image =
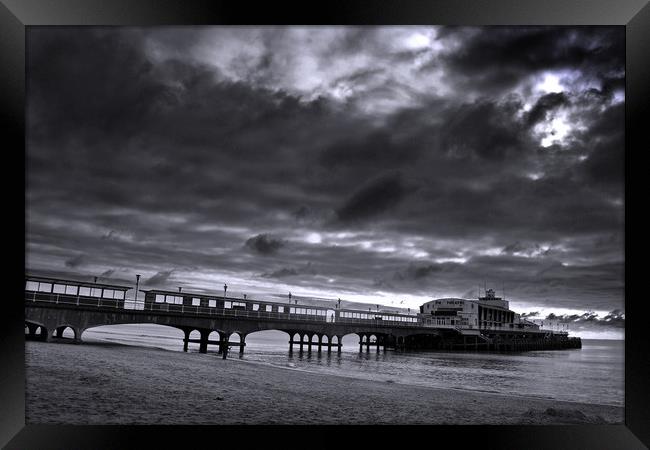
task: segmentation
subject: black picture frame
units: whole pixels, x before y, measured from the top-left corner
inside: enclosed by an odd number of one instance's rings
[[[12,142],[5,150],[5,167],[13,169],[3,178],[11,212],[24,219],[24,196],[21,200],[16,190],[24,176],[25,128],[25,29],[31,25],[207,25],[260,24],[403,25],[426,24],[471,25],[618,25],[626,27],[626,201],[643,195],[630,187],[633,160],[638,162],[640,150],[648,150],[647,126],[643,119],[648,108],[650,37],[650,7],[646,0],[607,1],[551,0],[544,1],[524,0],[472,1],[467,0],[423,1],[419,0],[381,1],[348,0],[339,2],[270,3],[164,0],[57,0],[0,0],[0,90],[5,141]],[[7,258],[11,268],[7,274],[10,288],[5,293],[1,334],[2,356],[0,386],[0,444],[8,449],[196,447],[202,441],[212,446],[226,445],[223,439],[235,439],[233,445],[244,445],[252,439],[261,439],[260,445],[337,446],[351,434],[358,435],[366,446],[396,442],[415,445],[419,438],[441,447],[441,441],[485,448],[523,449],[546,448],[624,449],[647,448],[650,444],[650,404],[647,385],[650,378],[650,356],[644,322],[648,308],[640,296],[632,297],[630,279],[641,269],[631,264],[626,265],[625,390],[625,425],[519,426],[343,427],[345,434],[332,427],[251,427],[249,432],[237,427],[201,426],[75,426],[25,425],[24,311],[22,304],[25,248],[9,237],[14,244]],[[7,236],[17,236],[25,231],[19,219],[7,219]],[[633,249],[629,237],[625,242],[626,259]],[[631,225],[627,206],[625,229],[627,236]],[[15,156],[10,162],[6,154]]]

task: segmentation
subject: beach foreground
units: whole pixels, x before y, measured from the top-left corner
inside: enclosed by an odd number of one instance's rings
[[[508,396],[497,394],[403,385],[398,382],[376,382],[331,375],[318,374],[238,360],[234,353],[227,361],[214,354],[185,353],[115,344],[81,344],[26,342],[26,424],[37,424],[341,424],[530,424],[623,423],[624,411],[621,407]]]

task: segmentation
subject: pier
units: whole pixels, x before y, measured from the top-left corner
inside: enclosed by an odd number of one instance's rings
[[[265,330],[278,330],[287,333],[289,352],[341,352],[343,336],[355,333],[359,338],[359,350],[374,351],[421,349],[515,351],[581,348],[580,338],[569,338],[566,332],[527,329],[523,330],[494,327],[481,329],[452,322],[445,323],[431,319],[424,315],[377,312],[282,303],[228,297],[222,296],[155,290],[145,291],[144,309],[125,309],[126,293],[131,287],[28,276],[25,295],[25,329],[26,339],[47,341],[63,339],[64,331],[69,328],[73,333],[72,342],[81,343],[83,332],[90,328],[106,325],[146,323],[173,327],[183,331],[182,349],[188,351],[189,343],[199,343],[199,352],[207,353],[209,346],[215,347],[225,360],[232,348],[244,354],[247,334]]]

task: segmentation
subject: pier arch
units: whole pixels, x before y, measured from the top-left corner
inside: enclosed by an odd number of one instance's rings
[[[43,324],[36,322],[29,321],[25,321],[26,333],[26,339],[47,341],[49,337],[48,330]]]
[[[63,325],[57,326],[54,335],[55,337],[60,338],[72,339],[78,341],[80,340],[80,330],[74,326],[65,324],[67,325]]]
[[[111,333],[122,334],[126,345],[142,346],[139,342],[141,337],[146,337],[150,338],[155,342],[160,339],[159,345],[152,345],[165,348],[164,339],[177,340],[181,343],[185,335],[183,329],[171,325],[155,324],[144,322],[142,323],[125,323],[101,325],[92,325],[86,328],[80,329],[79,336],[79,341],[90,338],[100,340],[105,340]],[[145,343],[145,346],[150,346]]]

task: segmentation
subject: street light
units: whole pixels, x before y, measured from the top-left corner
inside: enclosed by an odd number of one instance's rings
[[[228,288],[227,284],[224,284],[224,301],[226,297],[227,288]]]
[[[136,308],[137,302],[137,298],[139,287],[139,281],[141,276],[140,274],[136,274],[136,287],[134,299],[134,308]]]

